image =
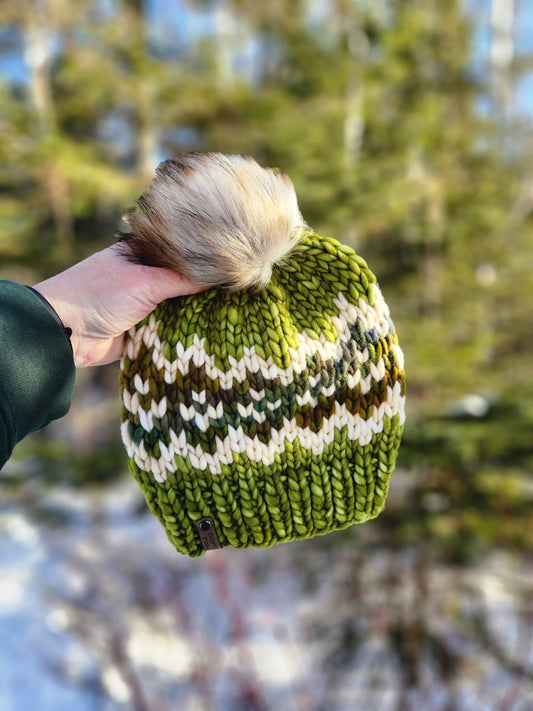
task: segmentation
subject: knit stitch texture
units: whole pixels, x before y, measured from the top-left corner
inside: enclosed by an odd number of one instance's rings
[[[142,489],[150,509],[162,523],[171,542],[182,553],[197,557],[205,552],[194,522],[211,517],[221,546],[260,547],[326,533],[375,517],[383,509],[404,425],[405,381],[402,355],[389,311],[371,270],[351,248],[308,231],[283,263],[275,267],[269,285],[256,294],[251,289],[231,294],[218,289],[162,303],[128,334],[121,367],[122,435],[130,460],[130,469]]]

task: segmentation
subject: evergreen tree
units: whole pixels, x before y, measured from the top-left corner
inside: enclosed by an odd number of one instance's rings
[[[531,192],[527,135],[516,130],[512,141],[502,141],[501,111],[491,115],[482,110],[496,85],[503,92],[502,66],[496,84],[473,70],[473,27],[462,3],[413,0],[294,2],[257,3],[250,0],[193,3],[196,19],[194,34],[182,32],[188,19],[170,14],[166,24],[156,21],[143,1],[107,3],[30,0],[0,9],[0,20],[11,29],[0,40],[16,37],[24,51],[29,74],[26,84],[2,84],[0,239],[5,264],[36,264],[46,274],[111,241],[119,213],[144,189],[158,160],[188,149],[252,153],[260,162],[285,169],[295,181],[305,219],[318,231],[354,245],[373,267],[391,306],[407,358],[411,431],[446,412],[450,402],[472,395],[501,413],[511,408],[518,420],[530,412],[531,388],[527,362],[532,340],[527,297],[532,284]],[[462,429],[458,449],[478,447],[478,460],[486,438],[469,442],[469,430]],[[457,435],[449,429],[452,448]],[[507,110],[505,128],[512,128]]]

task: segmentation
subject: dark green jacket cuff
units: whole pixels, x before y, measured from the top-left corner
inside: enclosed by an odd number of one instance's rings
[[[29,433],[40,429],[53,420],[63,416],[68,411],[74,388],[75,372],[72,349],[60,323],[45,304],[29,289],[14,282],[0,281],[0,468],[9,457],[15,444]]]

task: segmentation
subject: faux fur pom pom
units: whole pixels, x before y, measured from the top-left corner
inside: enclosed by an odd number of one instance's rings
[[[177,158],[166,160],[158,166],[154,180],[132,210],[125,217],[129,227],[120,234],[120,239],[128,244],[128,258],[145,265],[170,268],[199,284],[206,286],[221,286],[231,290],[250,288],[260,289],[269,282],[273,266],[282,261],[307,228],[300,213],[293,184],[284,172],[261,167],[251,157],[213,153],[186,153]]]

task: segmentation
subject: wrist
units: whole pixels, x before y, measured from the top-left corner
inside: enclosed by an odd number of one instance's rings
[[[35,294],[45,306],[56,321],[62,330],[69,342],[72,335],[72,328],[65,325],[62,319],[54,307],[48,299],[37,289],[33,287],[27,286],[27,288]]]
[[[32,287],[28,287],[41,301],[45,305],[56,320],[63,331],[71,346],[76,367],[79,367],[85,364],[80,362],[80,343],[79,334],[82,329],[79,318],[76,314],[75,310],[61,298],[61,291],[58,294],[52,278],[39,283]]]

